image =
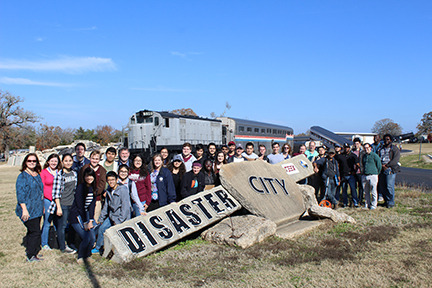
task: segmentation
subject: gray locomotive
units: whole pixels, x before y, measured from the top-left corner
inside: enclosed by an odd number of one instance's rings
[[[236,144],[241,143],[244,147],[247,142],[253,142],[257,150],[259,144],[265,144],[268,151],[271,151],[271,143],[276,142],[282,144],[287,142],[293,147],[293,129],[289,127],[248,120],[229,117],[221,117],[214,119],[205,118],[194,116],[186,116],[173,114],[166,111],[159,111],[141,110],[132,115],[124,131],[124,145],[130,149],[132,154],[137,153],[151,154],[165,147],[171,152],[180,151],[183,143],[188,142],[194,146],[198,144],[208,145],[210,143],[215,143],[217,147],[235,140]]]

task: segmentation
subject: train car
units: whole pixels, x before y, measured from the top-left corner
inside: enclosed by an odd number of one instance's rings
[[[222,125],[221,120],[204,118],[193,116],[185,116],[173,114],[166,111],[160,111],[141,110],[132,115],[124,131],[124,145],[129,148],[132,154],[139,153],[144,153],[150,155],[166,146],[171,151],[181,151],[182,145],[186,142],[196,145],[200,143],[206,145],[212,142],[219,146],[222,144]]]
[[[255,152],[258,152],[258,147],[261,143],[266,146],[268,153],[271,153],[271,144],[274,142],[278,142],[281,146],[285,143],[289,143],[293,149],[294,130],[290,127],[272,124],[254,121],[229,117],[220,117],[216,119],[222,120],[222,144],[226,144],[232,141],[243,144],[244,149],[247,142],[253,142],[255,147]]]

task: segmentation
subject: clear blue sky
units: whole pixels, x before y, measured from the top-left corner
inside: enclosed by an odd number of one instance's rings
[[[109,124],[120,130],[134,112],[142,109],[157,110],[171,110],[179,108],[191,108],[200,116],[209,116],[212,111],[218,114],[222,112],[227,101],[233,106],[226,115],[291,126],[296,134],[307,130],[310,126],[318,125],[333,131],[369,132],[376,120],[391,118],[402,126],[404,132],[416,131],[416,126],[423,114],[432,110],[432,1],[10,1],[0,0],[0,88],[25,98],[24,108],[35,112],[44,118],[42,122],[64,128],[94,128],[98,125]]]

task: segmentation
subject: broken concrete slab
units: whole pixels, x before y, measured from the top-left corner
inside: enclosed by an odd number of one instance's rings
[[[314,174],[313,167],[312,163],[309,161],[305,155],[301,154],[274,165],[280,167],[284,170],[287,175],[289,175],[294,182],[297,182]]]
[[[298,220],[291,222],[278,226],[275,235],[281,238],[288,239],[294,238],[311,231],[322,225],[323,225],[327,222],[324,220],[309,220],[303,219],[305,220]]]
[[[238,246],[244,249],[262,241],[266,238],[275,234],[276,230],[276,225],[273,221],[260,217],[252,215],[242,215],[240,216],[232,216],[226,218],[211,228],[204,231],[201,235],[203,239],[218,244],[234,246]]]
[[[328,218],[335,222],[336,223],[349,223],[354,224],[356,223],[355,219],[348,215],[342,212],[339,212],[330,208],[323,207],[316,205],[312,205],[308,210],[308,214],[315,217],[322,218]]]
[[[303,197],[296,183],[281,165],[275,164],[274,165],[261,161],[243,161],[245,162],[234,163],[223,165],[220,174],[222,186],[246,208],[252,214],[269,219],[277,224],[285,222],[297,220],[305,211],[305,207],[303,201]],[[309,169],[312,165],[306,157],[295,157],[285,162],[285,164],[292,163],[292,171],[299,171],[293,175],[300,175],[302,177],[307,177],[314,172]],[[299,176],[294,179],[299,179]]]
[[[119,263],[128,262],[137,257],[142,257],[154,252],[182,238],[200,230],[205,227],[216,222],[242,208],[240,205],[222,186],[218,186],[213,189],[196,194],[184,199],[177,203],[172,203],[149,213],[145,216],[140,216],[127,221],[121,224],[113,226],[104,233],[104,252],[103,257],[105,257]]]

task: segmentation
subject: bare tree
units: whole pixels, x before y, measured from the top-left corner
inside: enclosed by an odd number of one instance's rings
[[[432,133],[432,111],[429,112],[424,114],[422,119],[421,120],[421,124],[420,122],[417,126],[418,132],[417,134],[419,135],[424,134],[428,134]]]
[[[25,110],[18,105],[25,100],[19,96],[12,95],[9,91],[4,92],[0,89],[0,132],[2,139],[2,149],[5,153],[6,161],[9,157],[9,148],[10,144],[14,142],[13,134],[11,128],[14,127],[21,127],[28,123],[34,123],[42,119],[33,112]]]
[[[375,123],[371,130],[372,133],[375,133],[381,136],[381,137],[386,134],[390,134],[390,135],[394,136],[402,134],[402,127],[391,119],[387,118],[376,121]]]
[[[211,112],[210,115],[211,118],[224,117],[225,113],[226,115],[227,110],[230,110],[231,109],[231,105],[227,102],[226,101],[224,110],[218,117],[217,114],[215,112]]]

